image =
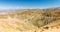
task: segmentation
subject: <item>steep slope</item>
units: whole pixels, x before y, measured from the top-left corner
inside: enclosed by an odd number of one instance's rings
[[[37,30],[39,32],[60,32],[60,20],[57,20],[53,22],[42,27]]]

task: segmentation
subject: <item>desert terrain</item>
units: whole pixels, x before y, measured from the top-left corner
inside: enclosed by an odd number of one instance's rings
[[[5,13],[0,13],[0,32],[60,32],[60,8],[48,8],[46,9],[18,9],[13,11],[13,10],[6,12],[2,11]]]

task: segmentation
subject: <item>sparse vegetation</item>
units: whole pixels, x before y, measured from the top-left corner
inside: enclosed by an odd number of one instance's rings
[[[5,14],[3,15],[2,14],[0,15],[0,19],[2,19],[3,22],[3,19],[6,19],[6,20],[4,20],[5,22],[6,23],[7,20],[7,23],[10,23],[13,24],[14,23],[14,25],[16,24],[16,27],[13,26],[10,26],[10,27],[13,27],[14,29],[17,28],[17,31],[18,29],[23,31],[25,31],[25,30],[33,30],[42,27],[49,24],[48,24],[58,20],[60,20],[59,16],[60,17],[60,12],[59,9],[54,9],[54,10],[53,9],[43,9],[43,10],[39,9],[38,10],[37,9],[22,9],[22,11],[16,11],[16,12],[14,11],[14,12],[8,12],[8,14]],[[9,22],[9,21],[12,21],[12,22]],[[46,27],[47,29],[48,27]],[[9,18],[9,17],[11,17]],[[1,20],[0,21],[1,22]],[[14,20],[15,19],[15,20]],[[21,20],[22,20],[22,21]],[[14,22],[15,21],[15,22]],[[1,24],[0,24],[1,25]],[[8,24],[7,24],[8,25]],[[4,26],[5,27],[5,26]]]

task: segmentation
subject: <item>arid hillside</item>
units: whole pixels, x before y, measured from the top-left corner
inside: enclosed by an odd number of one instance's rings
[[[54,29],[56,28],[57,30],[55,31],[60,32],[60,31],[57,31],[60,30],[60,9],[59,8],[48,8],[48,9],[19,9],[14,11],[12,10],[13,11],[7,12],[2,14],[0,13],[0,32],[49,32],[50,30],[51,32],[55,32]],[[50,28],[51,28],[51,29]],[[57,29],[58,28],[58,29]],[[53,29],[53,30],[52,29]],[[51,31],[52,30],[52,31]]]

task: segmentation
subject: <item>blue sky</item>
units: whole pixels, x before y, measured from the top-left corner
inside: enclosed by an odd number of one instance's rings
[[[60,0],[0,0],[0,9],[16,9],[20,8],[21,9],[26,8],[24,9],[29,8],[43,8],[56,7],[60,7]]]

